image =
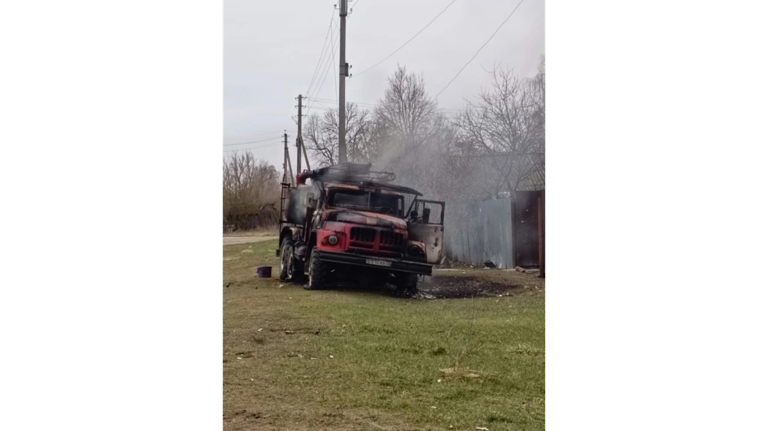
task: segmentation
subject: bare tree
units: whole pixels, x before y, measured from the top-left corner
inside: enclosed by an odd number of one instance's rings
[[[315,114],[310,116],[304,130],[304,141],[318,166],[329,166],[338,162],[338,111],[334,109],[329,109],[324,112],[322,117]],[[346,103],[346,138],[348,161],[353,162],[362,162],[370,160],[370,151],[372,146],[370,144],[372,124],[369,111],[361,108],[355,103]]]
[[[457,120],[457,124],[461,130],[461,140],[464,144],[463,149],[468,154],[478,156],[484,154],[488,156],[485,160],[495,174],[487,185],[491,194],[497,196],[503,193],[508,194],[520,189],[537,172],[543,170],[544,158],[545,125],[544,82],[544,64],[542,59],[539,73],[535,78],[523,80],[517,78],[511,70],[506,70],[496,67],[490,72],[493,77],[493,86],[491,91],[483,90],[475,103],[470,102]]]
[[[338,152],[338,139],[332,139],[332,132],[328,131],[323,121],[316,113],[309,116],[304,128],[304,142],[315,163],[320,166],[326,166],[335,164]]]
[[[437,104],[426,95],[423,76],[419,76],[414,73],[409,74],[404,66],[398,66],[397,70],[388,80],[389,85],[382,100],[377,104],[376,113],[377,118],[389,132],[391,140],[404,146],[411,147],[420,143],[420,138],[424,138],[430,131],[433,118],[436,112]]]
[[[388,86],[383,97],[375,107],[370,152],[377,168],[395,172],[399,182],[404,183],[430,193],[438,190],[441,167],[440,154],[450,147],[454,127],[448,119],[438,111],[436,102],[429,97],[426,91],[423,77],[414,73],[409,73],[405,67],[399,65],[394,74],[388,78]]]
[[[280,175],[275,167],[263,161],[257,161],[250,151],[241,154],[235,153],[228,159],[224,160],[223,169],[223,213],[225,225],[234,225],[239,229],[254,228],[273,224],[277,222],[279,216],[278,209],[280,194]]]

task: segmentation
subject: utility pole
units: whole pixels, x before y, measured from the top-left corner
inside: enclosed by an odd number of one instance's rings
[[[287,140],[288,136],[287,133],[284,133],[284,168],[287,167],[284,171],[285,175],[288,175],[288,181],[284,181],[293,185],[294,183],[293,173],[288,150],[288,144]]]
[[[347,162],[347,158],[345,134],[345,79],[349,74],[350,67],[346,62],[345,53],[346,31],[346,20],[348,4],[348,0],[341,0],[340,5],[340,60],[339,83],[339,163],[343,163]]]
[[[299,102],[298,109],[298,134],[296,142],[297,148],[297,155],[298,165],[297,174],[301,172],[301,153],[303,153],[307,171],[308,170],[311,169],[305,146],[303,142],[302,125],[302,117],[303,119],[302,110],[302,100],[303,96],[300,94],[298,97]]]
[[[302,96],[300,93],[298,96],[298,134],[296,139],[297,155],[297,176],[301,171],[302,142]]]
[[[287,136],[287,133],[284,133],[284,143],[285,141],[284,150],[284,154],[283,171],[284,169],[283,183],[287,183],[290,182],[288,176],[287,158],[288,158]]]

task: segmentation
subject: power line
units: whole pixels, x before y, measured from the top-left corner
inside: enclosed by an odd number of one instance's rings
[[[329,103],[325,104],[319,103],[321,104],[316,105],[315,108],[324,108],[322,109],[329,108],[338,108],[338,103],[332,104]],[[358,106],[362,108],[367,109],[373,108],[373,106],[363,106],[351,101],[347,101],[346,103],[348,104],[352,104],[353,103]]]
[[[309,88],[311,88],[315,80],[317,73],[320,68],[320,64],[326,50],[328,40],[328,36],[331,34],[331,30],[335,13],[335,7],[333,11],[332,9],[332,14],[329,23],[328,29],[325,38],[323,46],[321,50],[321,53],[317,63],[315,71],[314,71],[312,79],[308,88],[307,93],[309,93]]]
[[[320,91],[321,90],[327,75],[328,68],[332,65],[335,54],[335,47],[333,44],[334,39],[338,40],[338,36],[334,30],[334,32],[331,38],[331,43],[328,45],[329,49],[323,59],[320,66],[319,73],[312,89],[312,86],[307,92],[308,97],[316,91]],[[320,80],[321,75],[323,78],[322,83]]]
[[[314,83],[318,73],[321,69],[321,62],[325,56],[326,50],[330,46],[329,41],[329,37],[332,33],[333,23],[334,23],[335,7],[332,11],[332,14],[330,18],[328,27],[321,52],[311,81],[307,91],[312,87]],[[332,43],[332,38],[330,40]]]
[[[251,147],[238,148],[234,149],[224,150],[225,153],[232,152],[242,151],[253,150],[257,149],[266,148],[279,143],[281,145],[283,145],[283,141],[281,139],[280,141],[276,141],[272,143],[259,145]]]
[[[323,89],[324,83],[327,78],[329,72],[329,68],[332,68],[332,62],[333,64],[332,58],[330,64],[326,63],[329,66],[324,67],[325,71],[322,82],[320,83],[319,87],[315,87],[318,93]],[[316,102],[315,102],[313,98],[309,97],[307,98],[311,100],[310,101],[308,105],[308,109],[311,109]],[[330,57],[335,58],[335,54]]]
[[[323,58],[320,65],[316,79],[307,91],[308,95],[321,88],[322,88],[322,83],[320,83],[320,79],[322,75],[324,81],[327,74],[325,71],[327,71],[330,62],[332,65],[335,52],[335,46],[333,42],[334,38],[338,40],[338,35],[333,36],[338,32],[334,31],[331,37],[330,42],[327,46],[328,48],[323,55]],[[335,25],[335,21],[331,22]],[[339,29],[336,27],[337,31]]]
[[[310,98],[312,99],[319,102],[335,102],[334,100],[321,98],[313,97],[315,98]],[[375,103],[359,102],[354,102],[360,104],[375,105]]]
[[[338,91],[336,79],[335,80],[332,76],[332,81],[334,82],[334,90],[335,98],[338,99],[338,95],[339,93]],[[334,47],[334,55],[333,53],[334,61],[336,57],[335,56],[335,45]],[[333,66],[328,72],[332,74]],[[339,41],[340,39],[340,28],[339,30]]]
[[[325,75],[320,85],[316,89],[318,93],[322,90],[325,81],[328,75],[330,69],[332,70],[333,61],[336,57],[335,46],[332,50],[328,59],[328,66],[325,67],[326,71]],[[310,96],[310,102],[309,107],[312,107],[313,102],[311,101],[313,100]],[[339,40],[340,33],[337,38],[337,45]]]
[[[327,100],[313,99],[315,103],[328,105],[329,104],[338,104],[338,101]],[[372,107],[377,105],[374,103],[368,103],[352,101],[347,101],[347,103],[354,103],[361,106],[368,106]]]
[[[336,21],[332,21],[333,25],[335,29],[331,36],[330,42],[328,45],[328,49],[331,51],[326,51],[327,55],[323,61],[317,76],[317,81],[315,81],[315,86],[314,90],[310,90],[307,94],[311,94],[316,90],[319,92],[322,88],[322,86],[328,74],[327,72],[329,67],[333,64],[333,60],[336,55],[336,46],[338,46],[339,34],[339,28],[336,24]],[[320,83],[319,88],[317,85],[320,80],[321,74],[323,77],[323,83]],[[334,44],[334,38],[337,41]],[[323,71],[327,71],[324,74]],[[334,37],[333,35],[337,35]]]
[[[497,28],[491,36],[477,51],[473,56],[459,71],[448,83],[435,97],[433,100],[436,100],[438,96],[448,88],[451,84],[460,74],[474,59],[480,52],[490,41],[497,33],[501,28],[511,17],[522,3],[525,0],[521,0],[517,5],[501,24]]]
[[[348,101],[348,103],[353,103],[360,106],[365,107],[375,107],[379,105],[376,103],[371,103],[352,101]],[[314,99],[315,103],[322,105],[331,105],[337,102],[329,100],[323,99]],[[465,108],[439,108],[439,107],[435,110],[444,111],[461,111]]]
[[[266,132],[249,135],[231,136],[226,136],[222,139],[243,139],[256,138],[261,136],[268,135],[279,134],[281,130],[276,130],[274,131]]]
[[[223,146],[230,146],[243,145],[257,143],[265,142],[270,141],[275,138],[269,138],[265,139],[239,143],[233,143],[223,144]]]
[[[356,76],[360,75],[374,68],[385,61],[404,47],[414,39],[427,28],[457,0],[453,0],[436,16],[423,28],[412,37],[408,41],[382,60],[370,67],[354,75]]]

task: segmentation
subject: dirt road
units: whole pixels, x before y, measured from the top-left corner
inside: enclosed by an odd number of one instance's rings
[[[229,237],[225,236],[223,239],[223,246],[237,244],[256,243],[260,242],[273,240],[277,240],[279,238],[276,236],[251,236],[233,237]]]

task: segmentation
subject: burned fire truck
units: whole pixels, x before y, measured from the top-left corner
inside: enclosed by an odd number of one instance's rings
[[[432,265],[441,261],[443,240],[444,202],[420,199],[421,193],[411,188],[392,184],[395,178],[393,173],[371,171],[371,165],[347,163],[300,173],[296,178],[296,186],[282,182],[281,207],[281,221],[279,227],[280,248],[275,252],[280,258],[280,279],[307,283],[303,287],[310,290],[321,289],[336,281],[365,280],[388,283],[396,286],[396,292],[402,295],[412,295],[417,289],[418,275],[432,275]]]

